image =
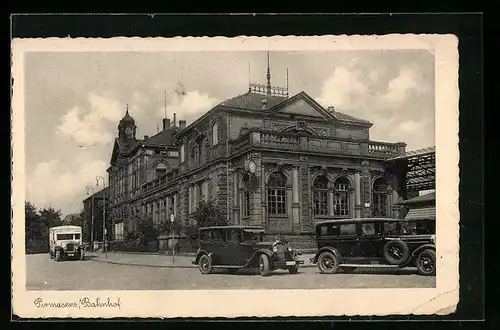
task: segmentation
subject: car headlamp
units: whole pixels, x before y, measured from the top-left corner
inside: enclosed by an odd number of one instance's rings
[[[273,246],[272,250],[274,250],[272,251],[276,253],[278,250],[277,246]]]
[[[436,236],[435,235],[431,235],[431,238],[430,239],[432,243],[436,243]]]

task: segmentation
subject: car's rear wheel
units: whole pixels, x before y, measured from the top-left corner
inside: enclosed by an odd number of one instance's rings
[[[61,251],[59,250],[58,249],[55,253],[55,261],[60,261],[61,259]]]
[[[430,249],[426,249],[419,254],[416,260],[416,265],[418,272],[420,275],[429,276],[434,276],[436,273],[436,256],[435,251]]]
[[[264,276],[269,276],[270,273],[269,260],[268,256],[265,254],[261,254],[260,258],[259,259],[259,270],[261,275]]]
[[[408,246],[404,241],[398,240],[391,240],[385,244],[383,251],[385,260],[392,265],[401,265],[408,261],[410,256],[410,252]]]
[[[288,266],[287,268],[290,274],[297,274],[299,269],[299,265],[295,264],[297,265],[292,266]]]
[[[318,266],[321,273],[328,274],[332,274],[336,272],[338,270],[339,266],[339,260],[338,256],[331,252],[327,251],[321,253],[318,259]]]
[[[201,256],[198,262],[199,269],[202,274],[210,274],[212,271],[211,258],[207,255],[206,254]]]

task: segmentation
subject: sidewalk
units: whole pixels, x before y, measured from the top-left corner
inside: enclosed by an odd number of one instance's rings
[[[104,253],[100,252],[87,252],[86,257],[91,261],[108,263],[112,264],[134,266],[150,267],[169,268],[196,268],[198,267],[191,262],[195,259],[195,255],[180,255],[172,257],[171,255],[156,254],[138,253],[134,253],[108,252],[106,257]],[[298,258],[304,261],[304,264],[300,265],[300,267],[316,267],[316,265],[310,263],[308,259],[313,257],[313,254],[303,254]]]

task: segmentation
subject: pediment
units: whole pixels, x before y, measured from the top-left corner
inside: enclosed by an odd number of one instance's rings
[[[324,109],[315,101],[303,92],[302,92],[287,100],[276,106],[276,111],[282,113],[287,113],[308,116],[321,118],[328,119],[332,119],[333,117],[329,112]]]

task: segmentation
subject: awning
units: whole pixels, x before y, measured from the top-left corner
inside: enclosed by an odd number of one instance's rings
[[[434,207],[425,207],[427,208],[422,208],[410,209],[405,218],[405,220],[414,220],[427,219],[431,219],[435,220],[436,218],[436,208]]]

